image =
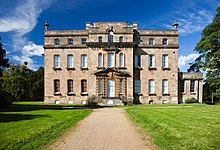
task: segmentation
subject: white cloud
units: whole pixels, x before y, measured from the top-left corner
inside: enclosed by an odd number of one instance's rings
[[[199,57],[199,54],[197,54],[191,53],[193,54],[185,55],[187,56],[181,55],[178,60],[178,65],[180,69],[180,70],[184,70],[189,67],[189,63],[194,62],[197,57]]]
[[[30,56],[30,57],[33,56],[41,56],[44,52],[43,46],[41,45],[37,45],[34,43],[30,43],[32,44],[26,45],[22,48],[22,51],[23,55]]]
[[[35,63],[37,62],[35,62],[29,57],[22,55],[24,56],[18,57],[20,56],[13,56],[13,59],[17,61],[21,64],[25,63],[23,62],[28,62],[28,68],[35,70],[37,70],[40,66]]]

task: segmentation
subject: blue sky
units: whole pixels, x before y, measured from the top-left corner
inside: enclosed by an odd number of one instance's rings
[[[129,0],[0,0],[0,34],[4,48],[7,52],[7,56],[11,62],[18,64],[27,60],[29,68],[36,70],[38,68],[43,65],[43,40],[44,24],[47,19],[51,25],[50,29],[85,29],[85,22],[106,21],[115,21],[130,22],[137,21],[138,23],[139,29],[172,29],[172,24],[175,19],[178,21],[179,25],[179,66],[182,71],[186,71],[188,67],[188,63],[193,62],[198,55],[193,49],[199,41],[202,29],[211,22],[215,14],[215,10],[220,4],[219,0],[155,0],[151,1],[145,0],[135,0],[137,1]]]

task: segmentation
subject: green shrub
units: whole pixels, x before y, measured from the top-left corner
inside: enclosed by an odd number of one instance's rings
[[[1,91],[0,89],[0,108],[4,108],[9,106],[11,103],[12,105],[12,103],[14,100],[13,96],[12,96],[8,93],[4,91]]]
[[[185,100],[185,103],[189,103],[187,104],[192,103],[198,103],[198,100],[195,98],[189,98]]]

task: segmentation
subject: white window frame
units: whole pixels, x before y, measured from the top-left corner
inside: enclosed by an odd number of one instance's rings
[[[81,68],[87,68],[87,55],[86,54],[82,54],[81,57]]]
[[[155,94],[155,83],[154,79],[150,79],[148,85],[149,83],[149,94]]]
[[[155,55],[151,54],[149,56],[149,65],[148,63],[149,68],[151,68],[155,67]]]
[[[135,55],[135,68],[141,67],[141,56],[139,55]]]
[[[169,87],[168,80],[167,79],[163,79],[162,82],[162,93],[164,94],[168,94]]]
[[[169,67],[168,62],[168,55],[167,54],[163,54],[162,57],[162,67],[164,68],[168,68]]]
[[[60,68],[61,64],[60,66],[60,55],[54,55],[54,68]]]
[[[67,68],[73,68],[74,66],[74,58],[72,54],[68,54],[67,57]]]
[[[109,52],[108,55],[108,68],[115,67],[115,54],[113,52]]]
[[[120,53],[119,56],[119,67],[124,67],[125,66],[124,63],[125,65],[124,61],[125,61],[124,57],[124,53]]]
[[[140,94],[141,92],[141,80],[135,80],[135,89],[134,90],[135,94]]]

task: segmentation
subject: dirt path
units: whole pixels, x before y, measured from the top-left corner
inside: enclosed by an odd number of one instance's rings
[[[135,126],[131,122],[126,115],[122,108],[102,108],[100,109],[95,109],[92,114],[79,123],[79,126],[73,131],[67,135],[63,137],[50,146],[49,149],[54,150],[151,150],[156,148],[138,133]]]

